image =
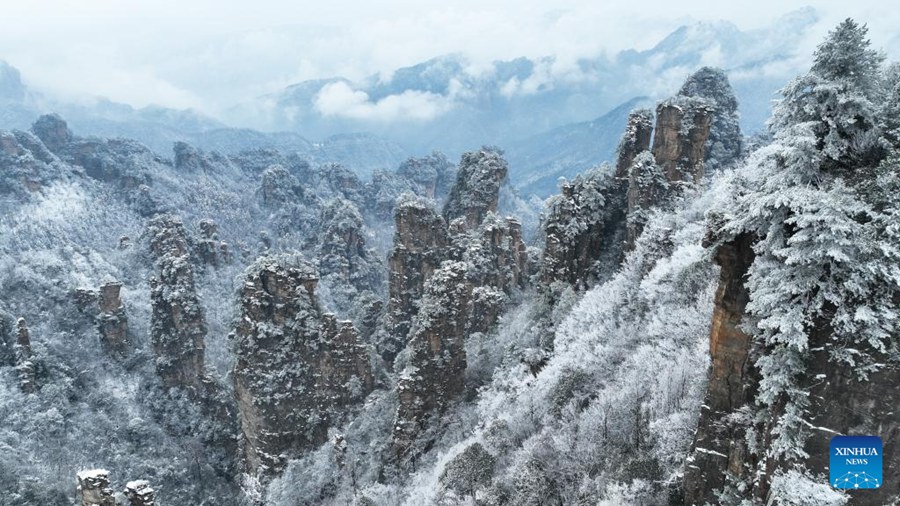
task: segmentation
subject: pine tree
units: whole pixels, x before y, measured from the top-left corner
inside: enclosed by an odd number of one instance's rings
[[[884,142],[880,135],[877,104],[882,91],[880,66],[884,58],[880,53],[869,48],[870,43],[866,36],[867,28],[849,19],[839,25],[815,51],[813,67],[807,74],[792,81],[782,91],[784,98],[773,111],[770,127],[776,137],[796,136],[806,133],[795,129],[808,129],[815,140],[815,148],[825,156],[820,169],[837,173],[845,173],[862,166],[875,166],[884,155]]]
[[[861,378],[882,366],[879,357],[896,346],[900,314],[895,301],[900,294],[900,271],[897,267],[900,242],[896,222],[900,201],[896,196],[898,165],[893,159],[884,160],[887,143],[879,126],[885,123],[877,100],[882,88],[881,55],[869,49],[865,28],[848,19],[832,32],[816,52],[811,71],[788,85],[771,121],[774,143],[755,152],[738,176],[734,202],[722,211],[730,216],[723,229],[729,236],[748,232],[760,240],[754,247],[756,257],[748,272],[747,287],[750,293],[748,320],[762,351],[756,363],[761,375],[758,397],[760,423],[772,420],[769,429],[775,437],[768,448],[770,456],[804,460],[805,422],[808,395],[798,382],[810,355],[810,339],[814,332],[827,332],[829,359],[851,365]]]

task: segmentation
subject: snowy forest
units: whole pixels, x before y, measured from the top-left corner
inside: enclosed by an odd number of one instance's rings
[[[510,183],[515,168],[500,145],[474,146],[456,159],[437,151],[363,174],[285,145],[226,153],[177,141],[170,152],[155,151],[134,139],[80,134],[60,113],[37,116],[29,129],[0,130],[0,505],[18,506],[583,505],[900,505],[900,138],[900,68],[869,40],[866,24],[847,18],[817,44],[810,67],[782,86],[764,132],[742,133],[739,100],[724,69],[700,65],[683,81],[669,83],[668,97],[629,111],[613,159],[559,180],[557,192],[544,200]],[[872,490],[842,490],[829,484],[829,442],[834,435],[878,435],[884,439],[884,483]]]

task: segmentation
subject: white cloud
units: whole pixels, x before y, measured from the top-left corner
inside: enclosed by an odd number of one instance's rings
[[[646,0],[640,3],[557,0],[550,5],[544,0],[457,0],[453,2],[406,0],[313,2],[308,0],[190,0],[92,0],[84,3],[65,0],[8,2],[0,19],[0,57],[19,67],[27,84],[56,93],[93,93],[139,106],[153,103],[177,107],[191,106],[215,115],[235,104],[307,79],[343,76],[353,81],[372,74],[386,75],[395,69],[448,53],[464,53],[476,69],[495,59],[554,56],[554,67],[530,82],[509,83],[508,93],[526,93],[559,79],[582,78],[571,69],[579,59],[630,48],[647,49],[678,26],[695,21],[729,20],[746,30],[770,25],[781,14],[803,6],[810,0],[757,0],[753,2],[714,2],[707,0]],[[900,10],[890,9],[885,0],[826,0],[815,2],[823,21],[809,36],[818,41],[838,20],[849,15],[870,24],[872,42],[892,52],[900,46],[895,27],[900,23]],[[448,102],[426,94],[407,94],[373,103],[367,99],[349,110],[370,117],[440,114]],[[342,99],[360,100],[352,94]]]
[[[324,117],[332,116],[355,119],[378,121],[413,120],[422,121],[433,119],[451,109],[453,105],[452,98],[433,93],[416,91],[406,91],[400,94],[390,95],[373,102],[366,92],[352,89],[347,83],[342,81],[325,85],[314,98],[314,106]]]

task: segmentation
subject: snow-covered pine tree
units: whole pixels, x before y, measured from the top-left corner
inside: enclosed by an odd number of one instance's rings
[[[896,228],[897,198],[877,189],[876,177],[897,181],[897,163],[883,157],[888,145],[878,126],[883,123],[876,104],[881,88],[881,54],[870,49],[865,28],[848,19],[839,25],[817,49],[811,71],[788,84],[770,122],[774,143],[757,151],[737,175],[733,202],[722,207],[724,238],[750,233],[760,240],[754,247],[756,257],[747,274],[750,301],[747,307],[755,339],[762,347],[756,362],[761,374],[757,398],[759,423],[772,435],[765,458],[785,460],[805,460],[804,442],[809,434],[806,420],[811,399],[800,381],[811,358],[811,341],[824,339],[830,361],[852,365],[860,379],[885,366],[885,357],[895,354],[900,325],[896,300],[900,294],[899,243]]]

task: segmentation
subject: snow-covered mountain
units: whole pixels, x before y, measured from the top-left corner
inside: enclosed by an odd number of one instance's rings
[[[764,29],[742,31],[730,22],[704,22],[680,27],[647,51],[628,50],[567,64],[554,58],[519,58],[476,67],[462,54],[446,55],[394,71],[388,78],[377,74],[358,81],[335,77],[301,82],[269,95],[249,99],[214,118],[192,110],[177,111],[160,107],[135,108],[100,98],[78,103],[53,99],[26,88],[15,69],[0,62],[0,127],[26,129],[40,113],[58,112],[79,132],[110,137],[121,136],[137,139],[158,153],[168,154],[174,141],[184,141],[202,148],[231,153],[254,148],[273,148],[297,152],[314,161],[340,163],[364,176],[377,169],[394,167],[406,157],[441,150],[451,157],[486,144],[503,148],[511,162],[510,177],[521,190],[546,196],[553,192],[558,177],[570,177],[588,166],[611,159],[629,108],[638,103],[638,96],[652,101],[668,95],[671,83],[683,80],[688,74],[704,64],[725,69],[739,99],[743,132],[752,133],[762,129],[776,91],[806,56],[796,56],[806,33],[819,20],[814,8],[805,8],[787,15]]]
[[[259,127],[294,130],[312,138],[345,131],[370,131],[396,140],[412,150],[437,148],[453,152],[486,142],[502,146],[567,124],[591,121],[637,96],[663,97],[670,82],[681,80],[698,67],[708,65],[725,68],[739,93],[744,131],[760,130],[774,93],[791,70],[777,70],[795,58],[801,39],[819,18],[812,8],[792,12],[765,29],[742,31],[730,22],[700,23],[680,27],[650,49],[644,51],[628,50],[612,56],[602,55],[570,65],[552,58],[523,58],[496,62],[487,69],[474,67],[464,55],[450,54],[395,71],[388,79],[376,74],[355,83],[341,77],[302,82],[231,110],[230,117],[235,122],[254,114]]]

